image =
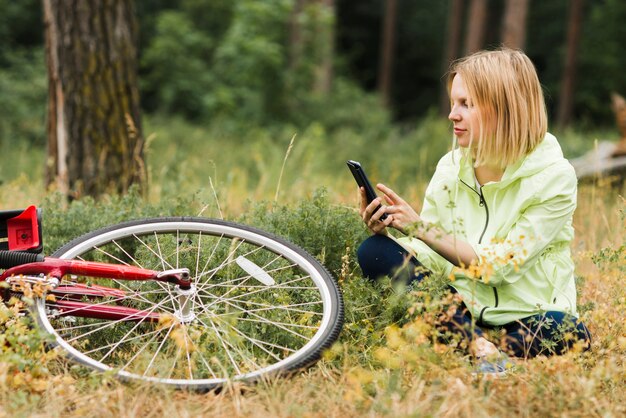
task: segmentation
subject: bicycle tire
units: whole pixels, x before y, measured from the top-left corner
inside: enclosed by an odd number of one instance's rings
[[[232,222],[207,218],[173,217],[135,220],[102,228],[79,237],[59,248],[52,257],[121,263],[156,270],[170,268],[188,267],[197,290],[192,299],[197,316],[189,323],[177,316],[175,292],[166,284],[154,281],[137,282],[102,279],[96,283],[124,290],[128,296],[98,303],[112,303],[157,311],[166,324],[143,321],[110,321],[60,315],[48,306],[44,296],[36,300],[35,314],[44,330],[53,335],[55,345],[60,346],[72,359],[96,370],[113,371],[123,380],[140,380],[192,389],[211,390],[231,381],[253,382],[266,377],[305,368],[318,360],[322,352],[337,339],[343,325],[343,300],[335,280],[317,260],[300,247],[265,231]],[[252,271],[261,267],[272,283]]]

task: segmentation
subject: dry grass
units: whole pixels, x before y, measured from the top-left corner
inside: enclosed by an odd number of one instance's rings
[[[0,365],[0,416],[65,417],[93,416],[148,417],[234,416],[281,417],[423,416],[456,417],[526,416],[617,417],[626,414],[625,386],[626,380],[626,328],[625,324],[626,292],[623,281],[626,264],[624,253],[601,253],[602,248],[617,249],[626,242],[623,213],[626,207],[623,200],[614,189],[598,185],[581,187],[575,221],[577,237],[573,247],[579,276],[583,277],[579,299],[584,319],[593,334],[592,351],[583,354],[573,353],[560,357],[540,358],[518,363],[518,369],[507,377],[495,381],[471,377],[469,362],[445,347],[413,347],[408,338],[403,349],[388,338],[370,350],[385,349],[391,358],[366,353],[367,361],[352,359],[348,345],[354,342],[342,338],[333,355],[310,369],[290,378],[275,379],[242,390],[238,387],[226,388],[223,392],[202,394],[172,391],[157,387],[122,384],[108,376],[79,371],[60,358],[51,359],[42,354],[41,362],[47,367],[38,377],[27,370],[20,371],[5,364]],[[601,254],[594,263],[591,256]]]

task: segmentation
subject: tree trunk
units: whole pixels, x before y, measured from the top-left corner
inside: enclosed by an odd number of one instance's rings
[[[576,80],[578,47],[580,40],[583,12],[584,4],[584,0],[572,0],[570,4],[570,8],[566,46],[566,53],[564,65],[557,118],[557,125],[561,127],[565,126],[570,122],[574,103],[573,102],[575,84]]]
[[[295,0],[289,19],[289,66],[293,84],[304,83],[311,92],[318,95],[325,96],[331,91],[334,74],[334,38],[335,16],[335,0]],[[295,111],[299,105],[292,99],[290,107]],[[314,64],[307,66],[307,62]]]
[[[470,54],[483,48],[484,44],[485,30],[487,19],[487,0],[471,0],[469,10],[467,25],[467,34],[465,48],[465,53]]]
[[[321,11],[319,19],[318,38],[317,42],[320,60],[316,68],[314,80],[314,92],[325,96],[331,92],[333,76],[334,45],[335,9],[335,0],[321,0],[320,5]]]
[[[391,96],[392,78],[394,62],[395,39],[397,10],[397,0],[385,0],[384,22],[382,30],[381,51],[379,68],[378,87],[383,103],[387,106],[391,106]]]
[[[132,1],[112,0],[97,2],[81,0],[62,1],[56,0],[43,0],[49,85],[47,183],[55,183],[60,191],[73,198],[83,195],[97,196],[109,192],[126,192],[131,185],[136,183],[143,185],[146,179],[141,128],[137,73],[137,29]]]
[[[461,36],[464,0],[451,0],[450,5],[450,9],[448,14],[447,31],[447,40],[445,52],[443,56],[442,67],[443,73],[447,72],[450,65],[458,56]],[[450,110],[450,103],[447,90],[446,81],[443,79],[440,97],[440,114],[443,116],[447,116]]]
[[[295,0],[294,5],[289,18],[289,67],[293,72],[299,68],[302,58],[303,51],[302,44],[302,29],[299,20],[304,7],[305,0]]]
[[[526,31],[526,20],[528,9],[529,0],[506,0],[504,15],[503,19],[501,39],[504,46],[515,49],[523,49],[525,45]]]

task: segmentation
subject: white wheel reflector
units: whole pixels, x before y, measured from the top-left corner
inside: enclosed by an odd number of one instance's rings
[[[260,267],[251,261],[240,255],[235,261],[240,267],[254,278],[268,287],[275,284],[275,280]]]

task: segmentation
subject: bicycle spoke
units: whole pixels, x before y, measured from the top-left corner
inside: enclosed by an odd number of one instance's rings
[[[235,304],[225,300],[223,301],[228,304],[228,305],[240,311],[256,317],[264,321],[269,324],[273,325],[301,338],[305,340],[309,338],[294,331],[289,329],[274,321],[269,320],[260,316],[253,312],[248,311]],[[202,311],[206,313],[207,309],[206,308]]]
[[[179,267],[179,256],[178,245],[180,245],[180,231],[178,230],[176,230],[176,241],[177,245],[176,254],[176,263],[175,263],[177,270]]]
[[[213,269],[208,271],[204,272],[195,278],[196,280],[209,274],[211,275],[205,280],[208,282],[214,277],[217,272],[235,262],[235,260],[233,257],[237,250],[243,243],[243,241],[240,241],[236,248],[232,250],[220,265]],[[255,249],[243,255],[245,256],[248,255],[259,250],[259,248]]]
[[[271,356],[277,361],[281,361],[282,359],[261,345],[265,345],[269,346],[290,352],[296,352],[289,348],[280,346],[273,344],[264,342],[250,337],[243,333],[235,327],[230,324],[226,323],[225,324],[230,327],[241,336]],[[206,326],[202,320],[199,321]]]
[[[81,335],[68,340],[66,341],[70,342],[74,341],[78,339],[83,338],[94,333],[102,330],[116,325],[119,323],[127,322],[132,319],[139,318],[138,316],[131,315],[129,317],[114,321],[111,321],[101,328],[92,330],[87,333]],[[155,305],[147,312],[148,314],[154,312],[162,303],[166,301],[165,299],[160,303]],[[144,321],[148,316],[143,316],[140,321]]]
[[[287,347],[265,342],[251,337],[247,335],[232,325],[233,324],[225,323],[230,327],[237,333],[268,354],[278,361],[283,360],[275,354],[263,347],[264,346],[268,346],[279,349],[283,351],[290,352],[296,352],[292,349]]]
[[[132,358],[122,366],[119,368],[122,370],[127,370],[129,367],[135,360],[137,358],[145,351],[147,347],[149,347],[159,334],[163,332],[166,328],[161,328],[157,330],[157,331],[149,341],[145,344],[135,353]],[[144,374],[145,376],[145,371]]]
[[[130,264],[108,252],[99,247],[94,247],[95,250],[120,263],[124,265],[130,265]],[[124,252],[133,262],[138,267],[143,268],[143,266],[136,260],[115,241],[112,241],[114,245]],[[115,279],[109,279],[122,287],[126,288],[126,289],[130,290],[130,288],[119,281]],[[157,285],[161,287],[164,291],[166,288],[163,284],[157,281]]]
[[[89,308],[96,307],[101,307],[106,306],[111,304],[111,303],[123,301],[128,299],[133,300],[133,299],[126,296],[122,296],[112,299],[108,299],[101,302],[95,303],[89,303],[88,306]],[[78,312],[84,309],[84,307],[79,307],[75,308],[72,308],[68,310],[63,311],[64,316],[70,315],[75,312]],[[145,302],[147,301],[148,303],[152,304],[155,303],[147,300],[137,299],[138,301]],[[151,291],[147,293],[163,293],[160,291]],[[64,300],[62,297],[60,300]],[[54,305],[54,303],[51,304]]]
[[[199,273],[199,265],[201,252],[202,244],[201,246],[202,236],[202,231],[200,231],[198,238],[197,248],[196,259],[195,272],[195,276],[193,277],[197,277]]]
[[[148,336],[160,333],[163,329],[156,329],[156,330],[148,332],[149,333],[143,333],[131,338],[126,338],[125,342],[135,341],[136,340],[140,340],[148,337]],[[82,352],[85,354],[89,354],[104,350],[110,348],[119,344],[119,342],[114,342],[116,343],[111,343],[103,346],[99,346],[91,350],[86,351]],[[99,360],[102,361],[102,358]]]
[[[208,281],[203,285],[198,286],[204,290],[219,286],[220,284],[229,283],[233,282],[238,281],[246,280],[252,276],[247,275],[241,276],[230,280],[219,283],[209,283]],[[294,267],[293,263],[292,265],[282,266],[266,272],[269,273],[274,273],[286,270],[290,268]],[[246,285],[246,287],[256,287],[267,288],[276,286],[278,285],[272,285],[268,286],[266,285],[262,286],[254,285]],[[308,279],[307,277],[303,277],[302,280]],[[280,285],[284,285],[284,283]]]
[[[263,319],[259,320],[255,320],[248,318],[244,318],[238,317],[237,320],[244,321],[249,321],[274,325],[280,325],[298,327],[312,329],[318,329],[314,326],[310,326],[299,324],[293,324],[283,323],[276,321],[271,321],[261,316],[255,315],[258,317]],[[274,308],[252,309],[252,310],[241,307],[239,305],[231,304],[231,306],[236,307],[245,313],[250,314],[261,311],[270,311]],[[231,314],[212,314],[216,318],[229,316]],[[298,311],[307,314],[316,314],[316,312],[306,311]],[[206,313],[208,309],[204,309],[202,313]],[[318,305],[322,301],[316,302]]]
[[[297,304],[287,305],[272,305],[249,301],[241,302],[247,305],[261,306],[264,308],[252,309],[247,310],[251,312],[270,311],[277,309],[287,310],[291,312],[298,313],[318,315],[324,315],[320,312],[298,309],[294,309],[291,307],[298,306],[302,306],[319,305],[324,303],[320,300],[321,301],[305,302]],[[199,296],[200,299],[208,297],[217,298],[210,294],[207,296]],[[216,316],[225,315],[223,314],[216,314]]]
[[[183,336],[185,343],[185,351],[187,359],[189,375],[189,378],[193,380],[192,363],[190,356],[189,343],[191,343],[187,340],[188,336],[186,331],[186,327],[183,327]]]
[[[211,326],[215,332],[215,334],[224,349],[227,356],[230,360],[234,368],[238,374],[242,374],[237,364],[232,357],[223,339],[220,337],[219,332],[214,323],[209,319]]]
[[[224,236],[224,234],[220,234],[219,238],[213,247],[211,253],[208,257],[202,270],[202,272],[196,275],[196,279],[204,276],[207,268],[208,268],[209,264],[213,259],[213,258],[216,253],[218,247]]]
[[[248,367],[252,366],[259,369],[260,366],[247,356],[243,354],[241,350],[236,347],[227,340],[220,337],[220,341],[232,348],[235,353],[237,353],[242,360]],[[213,328],[218,334],[218,339],[220,331],[226,335],[226,331],[220,329],[215,327],[215,323],[209,318],[207,318],[211,324]],[[229,358],[234,362],[234,360],[230,354],[230,351],[227,352]],[[239,373],[241,373],[240,369],[234,364]]]
[[[128,332],[119,339],[118,343],[114,346],[103,356],[99,359],[99,361],[103,361],[105,359],[117,348],[122,344],[127,342],[126,337],[128,336],[143,323],[143,319],[142,321],[137,322]],[[152,313],[157,306],[155,306],[153,310],[149,313]]]
[[[155,241],[157,246],[158,253],[150,246],[145,243],[142,239],[135,235],[134,234],[135,239],[141,243],[146,249],[156,256],[161,263],[162,271],[175,268],[163,257],[158,236],[157,232],[154,232]]]
[[[268,320],[264,318],[263,320],[257,320],[249,318],[244,318],[240,317],[236,320],[241,321],[245,321],[257,323],[276,325],[280,325],[307,329],[316,329],[319,327],[314,326],[298,324],[285,323],[276,321],[268,321]],[[218,319],[221,316],[217,316]]]
[[[170,334],[172,330],[176,324],[172,324],[169,328],[168,326],[168,331],[164,338],[162,340],[154,354],[151,360],[143,374],[145,377],[148,371],[152,366],[155,360]]]
[[[267,286],[266,288],[260,289],[255,290],[244,294],[239,295],[229,298],[225,298],[225,296],[232,292],[234,289],[229,290],[220,296],[216,296],[217,301],[215,303],[219,301],[231,300],[239,300],[244,297],[254,294],[257,294],[261,292],[273,290],[273,286]],[[282,283],[287,284],[295,282],[303,278],[299,278],[292,280]],[[208,295],[215,296],[210,293],[205,291],[204,293]]]

